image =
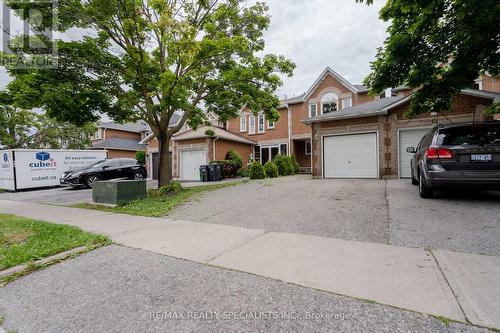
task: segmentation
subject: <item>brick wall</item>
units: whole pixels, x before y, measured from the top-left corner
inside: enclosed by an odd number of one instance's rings
[[[248,118],[250,113],[245,111],[241,112],[240,116],[232,119],[227,122],[227,130],[233,133],[247,138],[251,140],[259,142],[260,141],[280,139],[284,138],[288,138],[288,112],[286,108],[278,109],[280,116],[279,120],[275,124],[275,128],[273,129],[268,128],[267,119],[265,121],[265,133],[258,133],[258,119],[255,115],[255,134],[249,134],[249,125]],[[241,115],[246,117],[247,130],[243,132],[240,132],[240,119]]]
[[[500,93],[500,77],[483,76],[481,77],[482,81],[482,90]]]
[[[377,131],[379,144],[379,178],[388,177],[393,178],[398,176],[398,161],[399,157],[398,144],[398,130],[405,128],[431,127],[437,124],[467,122],[475,120],[480,121],[485,119],[484,110],[492,101],[474,96],[459,95],[453,101],[450,111],[441,112],[434,116],[429,113],[422,114],[412,119],[405,118],[404,115],[408,110],[409,103],[404,104],[391,111],[389,115],[375,116],[334,121],[312,124],[313,162],[313,177],[322,177],[321,152],[321,137],[326,135],[361,132]]]
[[[141,135],[140,133],[136,133],[123,131],[111,129],[105,129],[104,132],[104,138],[102,139],[109,139],[115,137],[126,139],[131,139],[139,141],[141,140]]]
[[[250,159],[250,155],[253,149],[253,146],[248,144],[219,139],[215,141],[216,148],[215,160],[224,160],[228,152],[233,149],[241,156],[244,166],[246,166]]]
[[[207,152],[207,161],[211,160],[212,147],[211,142],[212,139],[208,138],[202,138],[200,139],[195,139],[178,141],[172,140],[172,178],[180,178],[180,152],[184,150],[190,150],[205,149]]]
[[[136,152],[132,151],[131,151],[108,149],[107,152],[107,157],[108,159],[119,158],[134,158],[134,160],[136,156]]]

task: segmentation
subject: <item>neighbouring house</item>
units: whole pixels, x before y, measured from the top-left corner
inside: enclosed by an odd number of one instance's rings
[[[97,130],[91,138],[91,149],[107,149],[107,158],[135,158],[137,151],[145,151],[147,147],[139,142],[147,135],[148,127],[146,123],[141,121],[134,123],[119,124],[112,121],[107,122],[100,122],[97,126]]]
[[[312,168],[311,128],[303,122],[310,118],[320,114],[324,114],[341,110],[371,101],[375,98],[368,95],[368,90],[365,86],[352,84],[330,68],[326,68],[306,93],[296,97],[283,100],[278,110],[281,117],[275,122],[269,122],[263,113],[255,115],[244,110],[241,111],[239,117],[229,120],[226,125],[226,130],[256,142],[251,157],[264,163],[280,154],[295,156],[299,164],[301,172],[310,173]]]
[[[321,114],[311,117],[304,122],[312,128],[312,173],[315,178],[410,178],[410,162],[411,154],[406,153],[406,148],[412,146],[416,147],[420,140],[429,129],[438,124],[480,121],[487,119],[484,110],[494,102],[500,101],[500,93],[491,92],[473,89],[465,89],[456,95],[449,110],[437,113],[425,113],[409,120],[404,116],[409,108],[411,94],[393,96],[379,99],[343,110]]]

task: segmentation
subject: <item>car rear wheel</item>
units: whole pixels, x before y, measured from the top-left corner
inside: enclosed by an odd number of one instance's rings
[[[92,188],[93,183],[100,180],[100,177],[96,175],[89,175],[86,179],[85,184],[86,188]]]
[[[419,193],[421,198],[432,198],[433,196],[433,190],[425,184],[424,179],[424,177],[421,172],[419,175]]]
[[[143,172],[142,171],[138,171],[134,173],[134,180],[144,180],[145,178],[145,176]]]

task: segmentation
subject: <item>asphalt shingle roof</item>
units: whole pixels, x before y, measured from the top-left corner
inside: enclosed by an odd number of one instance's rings
[[[129,123],[121,124],[111,121],[109,122],[100,122],[98,126],[102,128],[105,128],[119,130],[131,132],[135,132],[139,133],[147,130],[147,124],[143,121],[138,121],[134,123]]]
[[[137,140],[114,137],[102,141],[96,142],[92,144],[92,148],[111,149],[123,150],[136,151],[142,151],[146,149],[146,145],[140,144]]]

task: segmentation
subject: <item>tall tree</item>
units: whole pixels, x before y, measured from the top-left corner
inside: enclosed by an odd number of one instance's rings
[[[20,109],[12,105],[7,93],[0,91],[0,125],[0,146],[7,149],[30,148],[34,149],[41,148],[64,149],[83,149],[88,147],[90,143],[90,138],[97,128],[94,124],[87,124],[80,126],[67,122],[60,122],[53,119],[41,112]]]
[[[371,63],[372,73],[365,79],[365,83],[375,92],[381,92],[384,88],[405,85],[419,90],[413,95],[409,116],[429,111],[441,111],[449,108],[453,96],[462,89],[470,87],[482,72],[494,76],[500,75],[500,3],[496,0],[436,0],[432,1],[416,0],[389,0],[380,12],[381,19],[390,23],[388,30],[389,35],[385,41],[383,48],[378,49],[376,60]],[[498,103],[489,108],[493,112],[500,112]],[[359,2],[373,3],[373,0],[355,0]]]
[[[259,56],[264,47],[263,33],[270,23],[266,5],[259,3],[249,7],[243,0],[68,0],[59,2],[59,29],[64,30],[73,27],[85,28],[97,33],[95,37],[86,36],[82,41],[59,42],[59,69],[21,70],[10,67],[9,72],[15,79],[9,88],[20,92],[15,99],[19,106],[42,106],[51,117],[79,124],[96,119],[101,112],[117,120],[143,119],[148,123],[159,142],[160,163],[159,186],[168,183],[171,177],[168,154],[170,138],[187,122],[192,128],[204,123],[208,112],[213,112],[223,121],[235,116],[243,106],[253,112],[263,111],[269,119],[277,119],[279,99],[273,94],[282,83],[279,74],[291,75],[295,65],[289,60],[273,54]],[[177,111],[184,112],[177,126],[169,127],[170,117]]]

